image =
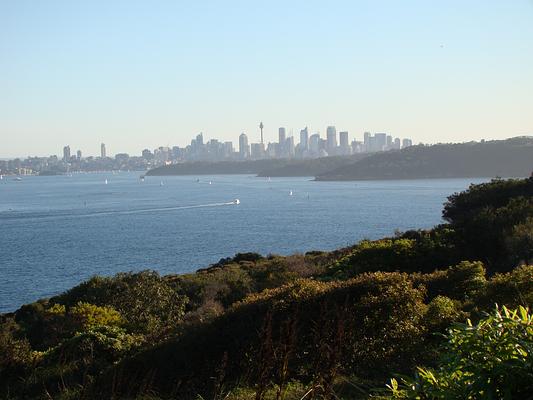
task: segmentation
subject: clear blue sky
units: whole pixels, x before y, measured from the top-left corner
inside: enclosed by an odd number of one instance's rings
[[[125,151],[133,154],[162,145],[186,145],[196,133],[235,142],[243,130],[256,142],[259,122],[264,121],[266,141],[276,141],[278,126],[285,126],[296,134],[305,126],[324,135],[326,126],[334,123],[338,130],[348,130],[351,138],[361,139],[365,130],[412,138],[416,142],[443,142],[533,134],[533,0],[362,1],[108,1],[51,1],[0,0],[0,157],[59,154],[63,145],[69,144],[73,151],[80,149],[87,155],[98,154],[100,141],[106,143],[110,154]]]

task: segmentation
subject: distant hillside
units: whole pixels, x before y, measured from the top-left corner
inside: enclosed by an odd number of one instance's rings
[[[234,161],[212,162],[190,162],[163,166],[152,169],[147,172],[146,175],[151,176],[187,175],[221,174],[256,174],[263,169],[272,168],[276,160],[259,160],[257,161]],[[285,160],[279,160],[280,162]]]
[[[393,151],[378,153],[351,164],[337,168],[316,176],[316,180],[358,180],[444,178],[467,177],[527,177],[533,172],[533,137],[517,137],[505,140],[478,142],[473,142],[458,144],[440,144],[429,146],[414,146],[398,151]]]
[[[302,160],[288,159],[275,159],[248,161],[199,162],[192,162],[162,166],[148,171],[146,175],[157,176],[180,175],[236,174],[256,174],[260,176],[270,176],[274,177],[289,176],[315,176],[354,162],[363,158],[367,155],[355,155],[353,156],[325,157],[323,158]]]
[[[315,159],[297,160],[291,160],[281,165],[277,165],[272,168],[261,170],[257,176],[266,177],[268,176],[273,177],[308,176],[316,176],[341,167],[350,164],[368,157],[368,154],[357,154],[350,156],[344,156],[324,157]]]

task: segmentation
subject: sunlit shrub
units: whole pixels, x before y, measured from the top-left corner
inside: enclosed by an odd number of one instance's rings
[[[394,378],[389,386],[393,398],[406,399],[509,399],[513,398],[522,399],[530,398],[533,391],[533,317],[526,308],[520,307],[514,311],[503,307],[474,325],[470,321],[466,324],[453,327],[449,332],[439,368],[435,370],[420,368],[413,379],[403,378],[400,383]]]

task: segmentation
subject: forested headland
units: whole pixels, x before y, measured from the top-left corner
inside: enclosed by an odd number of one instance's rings
[[[208,162],[191,162],[166,165],[147,171],[146,176],[239,174],[250,174],[262,177],[277,177],[308,176],[320,181],[327,180],[373,180],[396,179],[451,178],[487,177],[528,177],[533,171],[533,137],[516,137],[511,139],[451,144],[417,145],[398,150],[374,153],[360,153],[349,156],[339,156],[310,159],[273,159],[238,161]]]
[[[511,139],[453,144],[439,144],[430,146],[420,145],[408,147],[399,151],[392,151],[376,153],[369,157],[328,171],[317,176],[316,180],[358,180],[403,179],[450,178],[485,177],[529,177],[533,171],[533,137],[516,137]]]
[[[533,391],[533,178],[520,179],[496,179],[451,195],[443,208],[444,223],[431,229],[401,232],[392,237],[371,241],[366,240],[332,252],[316,251],[288,256],[241,253],[191,274],[160,276],[156,272],[122,273],[112,277],[94,277],[59,295],[22,306],[18,311],[0,316],[0,399],[268,399],[403,399],[410,398],[439,399],[528,399]]]

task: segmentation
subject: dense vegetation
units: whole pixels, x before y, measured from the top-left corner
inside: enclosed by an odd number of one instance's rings
[[[269,176],[273,177],[280,176],[315,176],[365,158],[368,154],[358,154],[351,156],[344,156],[326,157],[314,159],[301,160],[297,159],[269,159],[249,161],[231,161],[209,162],[191,162],[161,166],[148,171],[146,175],[160,176],[175,175],[196,175],[209,174],[213,175],[224,174],[253,174],[265,177]]]
[[[94,277],[58,296],[26,305],[13,313],[0,316],[0,398],[15,399],[286,399],[423,398],[427,399],[480,398],[528,398],[532,392],[533,319],[529,310],[533,303],[533,178],[517,180],[495,180],[450,196],[442,211],[446,223],[426,231],[409,231],[376,241],[366,241],[332,252],[313,252],[285,257],[244,252],[192,274],[160,277],[156,272],[124,273],[111,277]]]
[[[533,137],[517,137],[505,140],[476,142],[457,144],[441,144],[430,146],[419,145],[406,148],[399,151],[393,151],[378,153],[357,162],[331,170],[317,176],[317,180],[411,179],[428,178],[479,177],[528,177],[533,171]]]

